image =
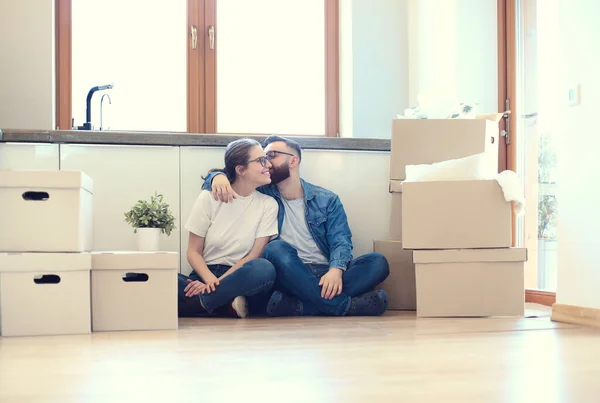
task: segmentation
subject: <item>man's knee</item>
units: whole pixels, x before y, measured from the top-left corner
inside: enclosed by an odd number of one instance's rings
[[[267,260],[273,263],[275,267],[288,265],[289,260],[297,256],[297,251],[290,245],[286,242],[281,240],[274,240],[267,244],[263,252],[262,257]]]
[[[274,281],[276,276],[276,272],[274,267],[272,263],[266,259],[262,258],[258,258],[246,263],[243,267],[243,269],[248,271],[250,275],[254,278],[260,279],[265,282]]]
[[[389,270],[389,263],[387,259],[384,255],[380,253],[374,252],[375,258],[374,257],[375,261],[374,264],[377,268],[381,277],[380,276],[380,281],[384,281],[389,275],[390,271]]]
[[[280,239],[277,240],[274,240],[268,243],[264,249],[263,256],[268,255],[279,255],[287,253],[295,250],[291,245],[284,241]]]
[[[386,257],[382,254],[377,252],[373,252],[364,256],[368,261],[368,270],[372,273],[373,277],[377,279],[377,283],[383,282],[389,275],[389,263]]]

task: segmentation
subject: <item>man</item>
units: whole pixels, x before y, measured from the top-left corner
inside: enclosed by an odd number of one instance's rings
[[[272,262],[276,269],[277,277],[276,288],[267,305],[267,316],[329,315],[334,316],[375,316],[383,314],[387,308],[388,300],[384,290],[374,290],[376,286],[385,280],[389,274],[389,266],[385,257],[378,253],[371,253],[353,260],[351,234],[343,206],[338,196],[330,191],[300,179],[299,168],[302,158],[301,148],[296,141],[277,136],[270,136],[264,141],[265,152],[272,165],[270,170],[271,184],[256,189],[275,198],[279,206],[278,220],[279,236],[268,244],[263,253],[263,257]],[[212,191],[214,198],[227,203],[236,197],[225,175],[213,173],[206,178],[203,188]]]

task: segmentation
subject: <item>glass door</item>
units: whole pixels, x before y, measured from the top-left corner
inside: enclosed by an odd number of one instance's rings
[[[560,62],[556,48],[558,41],[558,0],[516,0],[516,106],[512,116],[516,119],[517,141],[517,171],[523,182],[527,202],[525,216],[517,219],[518,246],[528,247],[528,261],[526,265],[526,288],[552,292],[556,292],[557,254],[557,223],[558,215],[556,185],[556,168],[557,156],[556,141],[561,95],[559,85],[559,74]]]
[[[338,21],[339,4],[337,0],[206,0],[206,43],[206,132],[213,133],[303,135],[339,136],[338,119]]]

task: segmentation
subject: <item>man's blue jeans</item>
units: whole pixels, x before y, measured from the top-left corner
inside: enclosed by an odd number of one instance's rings
[[[319,285],[320,278],[330,270],[327,265],[304,264],[298,256],[297,250],[287,243],[281,240],[276,240],[267,244],[262,256],[274,265],[277,275],[275,288],[285,293],[298,297],[302,302],[302,316],[317,315],[340,316],[345,314],[350,306],[351,299],[370,291],[374,290],[376,286],[385,280],[389,274],[389,265],[387,260],[381,253],[371,253],[358,257],[349,263],[347,269],[343,274],[343,284],[342,293],[329,301],[321,296],[322,289]]]
[[[178,273],[178,295],[180,316],[195,316],[202,313],[202,309],[195,309],[190,307],[199,307],[199,303],[195,305],[190,303],[192,298],[199,299],[207,312],[212,313],[219,308],[229,303],[238,296],[246,296],[250,313],[259,315],[264,313],[274,284],[276,272],[271,262],[260,258],[248,262],[238,269],[224,278],[214,292],[202,294],[190,298],[185,295],[184,289],[189,284],[188,279],[202,281],[194,270],[189,277]],[[218,278],[223,275],[231,267],[223,265],[208,265],[209,270]]]

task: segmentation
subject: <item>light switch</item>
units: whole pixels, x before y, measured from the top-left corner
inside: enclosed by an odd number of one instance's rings
[[[578,85],[571,86],[569,89],[568,94],[569,106],[575,106],[580,105],[581,101],[580,96],[580,92],[581,88],[580,84],[576,84]]]

